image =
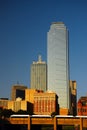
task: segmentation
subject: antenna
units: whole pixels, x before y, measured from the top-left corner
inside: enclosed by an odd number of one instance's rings
[[[42,60],[41,55],[38,56],[38,61],[41,62]]]

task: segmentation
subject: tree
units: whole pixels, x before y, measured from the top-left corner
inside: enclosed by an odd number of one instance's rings
[[[27,114],[27,111],[21,110],[19,110],[15,113],[18,114]]]
[[[5,118],[8,117],[6,118],[11,117],[9,116],[15,113],[15,112],[10,109],[2,109],[1,112],[1,117]]]

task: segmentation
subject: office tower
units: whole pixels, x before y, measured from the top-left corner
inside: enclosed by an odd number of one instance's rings
[[[47,57],[48,73],[48,90],[52,90],[57,93],[58,97],[59,97],[58,99],[60,107],[61,108],[65,108],[70,109],[70,99],[69,82],[69,53],[68,36],[68,31],[66,27],[63,22],[53,22],[51,26],[47,36]]]
[[[43,61],[42,60],[40,55],[37,62],[33,62],[31,66],[31,74],[30,85],[31,89],[36,89],[46,91],[47,87],[47,64]]]
[[[23,85],[17,84],[12,86],[11,96],[11,100],[13,100],[13,101],[17,99],[15,98],[21,97],[19,98],[25,99],[25,89],[27,89],[27,87]]]

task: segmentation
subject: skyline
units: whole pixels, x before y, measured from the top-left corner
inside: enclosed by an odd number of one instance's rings
[[[0,65],[0,97],[8,97],[10,98],[11,89],[12,85],[17,84],[15,83],[19,82],[19,84],[23,84],[29,87],[30,85],[30,65],[31,65],[33,61],[37,61],[39,53],[42,56],[42,60],[47,62],[47,33],[49,30],[50,26],[52,22],[63,21],[64,23],[67,27],[69,31],[69,45],[70,73],[70,79],[72,80],[76,80],[77,84],[77,93],[78,97],[87,95],[87,82],[86,78],[87,72],[86,68],[87,64],[86,58],[87,52],[87,44],[86,46],[87,38],[86,36],[87,32],[87,2],[84,0],[70,1],[66,0],[66,2],[62,1],[54,0],[41,1],[39,0],[36,2],[35,0],[31,1],[25,0],[26,1],[21,0],[17,1],[18,0],[13,1],[9,0],[1,0],[0,3],[0,60],[1,58]]]

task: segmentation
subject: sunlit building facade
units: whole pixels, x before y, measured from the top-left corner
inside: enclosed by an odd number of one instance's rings
[[[77,103],[77,115],[82,116],[87,116],[87,96],[83,96],[81,97],[80,97]]]
[[[47,35],[47,57],[48,73],[48,90],[51,90],[58,94],[59,99],[58,102],[59,102],[60,108],[62,108],[66,109],[66,108],[70,109],[70,98],[69,81],[69,53],[68,36],[68,30],[64,24],[63,22],[54,22],[50,27],[50,29]]]
[[[34,102],[34,94],[37,93],[42,93],[43,91],[42,90],[32,89],[26,89],[25,92],[25,100],[33,104]]]
[[[47,66],[46,62],[42,61],[41,56],[39,56],[38,59],[37,63],[36,61],[35,63],[34,60],[31,66],[31,72],[30,85],[31,90],[32,89],[36,89],[46,91],[47,89]]]
[[[15,112],[20,111],[18,110],[22,110],[26,111],[30,108],[28,108],[29,106],[29,102],[26,101],[21,99],[22,98],[18,98],[14,101],[9,100],[8,103],[8,109],[10,109],[14,111]]]
[[[9,108],[8,107],[8,99],[0,98],[0,108],[5,109]]]
[[[22,98],[23,101],[25,98],[25,89],[27,89],[27,86],[26,86],[19,84],[15,84],[17,85],[13,85],[11,91],[11,100],[15,101],[17,97],[18,99],[18,97]]]
[[[34,111],[33,109],[34,114],[44,115],[48,114],[46,115],[50,115],[54,112],[58,113],[58,106],[57,108],[58,104],[58,98],[56,94],[52,92],[47,92],[43,93],[44,92],[40,93],[35,93],[34,96]]]

